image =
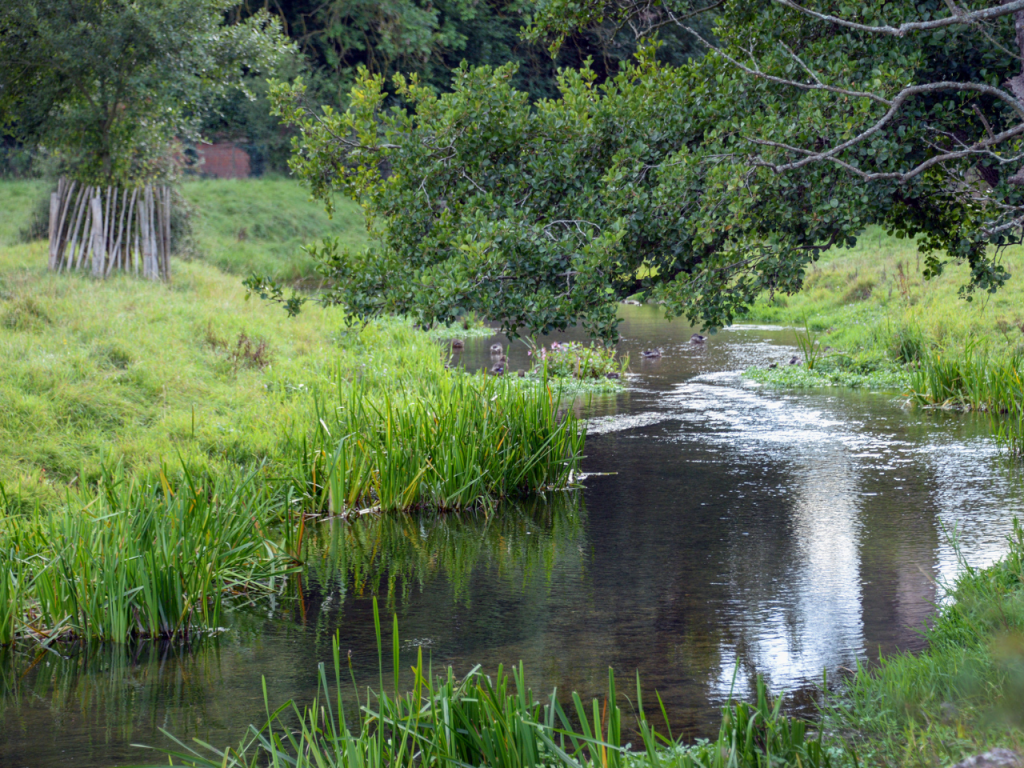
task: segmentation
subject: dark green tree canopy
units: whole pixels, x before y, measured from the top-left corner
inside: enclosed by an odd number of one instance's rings
[[[234,88],[245,88],[247,75],[257,72],[269,73],[292,48],[265,12],[238,24],[225,24],[226,14],[235,2],[223,0],[7,0],[0,4],[0,127],[15,133],[20,139],[40,144],[60,155],[69,171],[84,182],[105,184],[128,182],[158,174],[172,138],[193,136],[210,103]]]
[[[972,276],[963,291],[994,290],[1007,279],[991,248],[1020,241],[1024,218],[1024,74],[1024,1],[957,3],[951,0],[865,2],[762,0],[714,3],[674,0],[655,6],[594,0],[550,0],[530,33],[557,42],[580,25],[610,20],[643,36],[669,24],[691,36],[705,50],[702,58],[676,66],[658,61],[652,46],[601,85],[588,68],[562,71],[559,98],[532,103],[513,85],[514,67],[460,69],[452,93],[439,95],[412,79],[395,81],[408,107],[386,110],[382,78],[367,73],[356,86],[348,113],[304,109],[300,86],[276,87],[278,108],[301,132],[293,167],[325,201],[337,189],[349,194],[366,209],[378,245],[363,254],[345,254],[328,243],[317,250],[338,288],[328,297],[361,318],[387,312],[411,313],[425,323],[451,321],[472,310],[501,321],[507,332],[543,332],[581,322],[596,336],[615,338],[615,302],[634,293],[665,303],[667,313],[719,328],[763,291],[799,291],[805,269],[825,247],[850,244],[865,227],[878,224],[899,235],[922,236],[928,274],[937,274],[949,259],[969,261]],[[695,20],[713,18],[713,38]]]

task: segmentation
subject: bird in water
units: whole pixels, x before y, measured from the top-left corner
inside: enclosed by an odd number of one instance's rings
[[[664,351],[660,348],[654,348],[656,349],[645,350],[640,353],[643,358],[653,359],[660,358]]]
[[[499,356],[503,354],[503,348],[501,344],[494,344],[490,346],[490,352],[492,356]]]
[[[767,367],[770,369],[775,369],[778,367],[778,363],[774,362]]]
[[[454,349],[463,349],[465,345],[463,340],[459,339],[453,339],[450,346]]]
[[[706,341],[707,337],[698,333],[696,333],[691,336],[690,342],[694,344],[702,344]]]
[[[789,362],[789,365],[796,365],[800,364],[800,359],[796,356],[792,356]]]
[[[488,374],[498,376],[503,375],[505,370],[504,366],[500,363],[491,367]]]

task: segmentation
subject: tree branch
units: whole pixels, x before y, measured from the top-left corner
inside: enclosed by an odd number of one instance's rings
[[[1001,5],[970,12],[961,12],[952,16],[926,21],[905,23],[898,26],[862,24],[827,14],[820,13],[804,7],[791,0],[774,0],[779,4],[822,21],[860,31],[902,37],[911,32],[928,31],[960,24],[971,24],[995,19],[1024,10],[1024,0],[1012,0]]]

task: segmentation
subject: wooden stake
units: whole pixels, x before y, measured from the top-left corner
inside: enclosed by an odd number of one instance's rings
[[[88,187],[80,187],[78,195],[78,201],[73,232],[66,258],[62,267],[69,270],[72,268],[76,253],[77,242],[82,222],[82,215],[87,195]]]
[[[65,220],[69,211],[72,207],[73,198],[76,182],[71,182],[69,186],[62,176],[61,181],[64,187],[58,192],[61,196],[61,214],[57,229],[57,244],[55,268],[59,270],[62,265],[62,260],[63,254],[66,249],[67,241],[64,230],[64,226]],[[66,234],[70,235],[70,231]]]
[[[59,192],[51,193],[50,202],[48,229],[48,235],[49,255],[48,268],[51,270],[55,269],[57,252],[59,241],[56,235],[56,226],[59,218],[60,202]]]
[[[103,189],[98,187],[91,201],[91,207],[93,219],[92,224],[91,252],[92,258],[92,277],[99,278],[103,276],[106,257],[105,248],[106,228],[104,218]]]

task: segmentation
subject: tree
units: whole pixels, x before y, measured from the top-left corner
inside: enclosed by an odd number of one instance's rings
[[[239,24],[225,25],[225,13],[235,4],[230,0],[6,0],[0,7],[0,126],[25,141],[35,142],[58,154],[71,175],[91,185],[131,183],[160,174],[173,138],[194,138],[211,101],[236,88],[246,88],[246,76],[256,72],[272,73],[276,64],[292,50],[269,15],[261,13]]]
[[[667,24],[687,33],[705,49],[704,57],[675,67],[658,61],[653,44],[601,86],[587,67],[560,74],[560,97],[533,105],[511,83],[513,67],[458,70],[453,93],[439,96],[414,80],[395,80],[409,108],[385,110],[382,78],[366,73],[356,86],[348,113],[314,112],[301,105],[302,86],[275,86],[279,111],[301,131],[293,167],[325,201],[338,189],[362,203],[379,245],[361,254],[342,253],[331,242],[314,249],[338,287],[324,300],[342,304],[358,318],[394,311],[415,315],[422,323],[448,322],[472,310],[500,319],[506,332],[543,332],[580,322],[596,336],[615,338],[615,302],[634,293],[665,303],[666,311],[713,328],[722,326],[764,291],[797,292],[808,265],[830,246],[851,245],[867,225],[880,225],[896,235],[921,237],[928,275],[938,274],[949,260],[969,262],[972,276],[962,291],[995,290],[1009,277],[991,249],[1022,241],[1024,135],[1024,0],[1008,0],[1000,5],[944,1],[746,0],[673,0],[660,4],[591,0],[550,0],[530,33],[558,42],[582,24],[611,21],[644,39]],[[714,18],[713,37],[694,21]]]

